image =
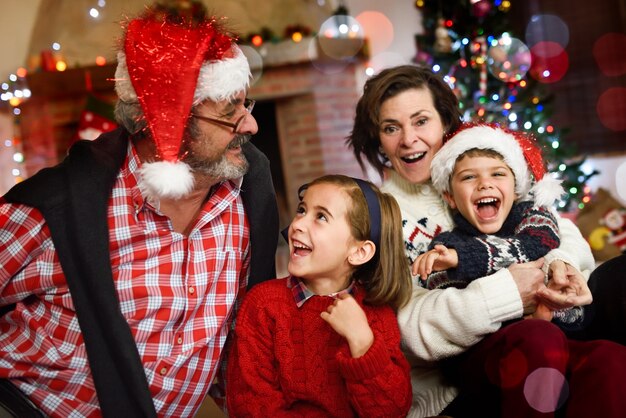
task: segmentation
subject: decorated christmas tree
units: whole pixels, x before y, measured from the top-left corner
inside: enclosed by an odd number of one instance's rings
[[[583,207],[590,198],[586,183],[597,171],[586,173],[581,169],[585,158],[578,155],[574,144],[567,142],[567,127],[558,127],[550,122],[552,97],[550,84],[559,80],[567,72],[567,56],[557,42],[546,42],[538,38],[525,39],[513,21],[511,0],[416,0],[416,7],[422,12],[424,33],[416,35],[417,53],[414,62],[430,67],[444,77],[459,99],[465,120],[492,122],[517,130],[522,130],[532,133],[544,150],[545,159],[549,162],[548,170],[557,173],[567,193],[558,205],[559,210],[568,211]],[[519,0],[518,7],[525,7],[523,1]],[[533,34],[527,27],[526,34]]]

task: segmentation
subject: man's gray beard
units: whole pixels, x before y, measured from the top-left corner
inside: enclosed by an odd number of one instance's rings
[[[190,149],[188,153],[182,160],[190,166],[193,172],[205,175],[220,181],[239,178],[246,174],[249,164],[243,153],[240,154],[240,163],[238,164],[229,161],[224,152],[217,160],[209,161],[205,159],[197,158]],[[249,141],[251,135],[236,135],[234,139],[230,142],[229,148],[233,148],[244,144]]]

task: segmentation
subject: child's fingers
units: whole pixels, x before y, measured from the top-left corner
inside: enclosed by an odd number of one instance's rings
[[[424,280],[426,279],[429,273],[428,270],[428,260],[430,256],[431,252],[428,252],[423,254],[423,256],[420,260],[419,265],[419,273],[420,277]]]
[[[448,248],[445,246],[441,244],[436,244],[434,247],[434,248],[440,255],[445,256],[448,254]]]
[[[413,263],[411,269],[412,275],[415,276],[419,274],[420,272],[419,268],[420,264],[420,260],[422,259],[424,254],[420,254]]]
[[[434,251],[430,252],[429,252],[425,262],[425,270],[428,275],[432,272],[434,264],[439,257],[440,255],[438,252]]]

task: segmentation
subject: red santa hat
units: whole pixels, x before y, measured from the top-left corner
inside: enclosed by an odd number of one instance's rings
[[[140,172],[140,187],[148,193],[162,197],[179,198],[189,193],[193,188],[194,182],[191,168],[180,160],[180,150],[186,125],[192,107],[207,99],[214,101],[229,99],[248,88],[251,75],[247,59],[232,37],[220,28],[215,19],[204,19],[198,22],[182,18],[171,19],[157,11],[149,11],[145,16],[130,21],[126,31],[122,50],[118,54],[118,64],[115,76],[115,88],[120,100],[127,102],[138,102],[142,108],[151,136],[155,143],[159,161],[143,163]]]
[[[471,149],[487,149],[492,150],[500,154],[515,176],[515,191],[518,199],[531,200],[538,206],[552,206],[564,193],[561,182],[547,173],[540,149],[532,137],[522,132],[512,131],[494,124],[476,123],[465,123],[454,133],[437,153],[431,163],[431,177],[433,185],[439,192],[450,192],[450,179],[458,157]]]

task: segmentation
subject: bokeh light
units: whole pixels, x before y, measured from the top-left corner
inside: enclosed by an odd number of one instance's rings
[[[525,40],[530,47],[541,42],[553,42],[558,44],[563,48],[567,47],[569,40],[569,29],[567,25],[562,19],[555,15],[546,14],[544,15],[536,15],[532,16],[526,28]]]
[[[529,73],[533,78],[543,83],[553,83],[558,81],[564,77],[569,67],[569,56],[562,46],[558,43],[550,41],[541,41],[530,48],[532,61]]]
[[[564,375],[556,369],[543,367],[534,370],[527,378],[524,385],[524,395],[529,405],[536,410],[543,413],[548,413],[556,411],[565,401],[569,396],[569,387]]]
[[[487,65],[491,74],[502,81],[509,82],[518,82],[524,77],[530,68],[531,62],[531,56],[529,48],[519,39],[507,36],[503,36],[495,42],[489,49],[487,53]]]
[[[291,36],[292,40],[297,43],[301,42],[303,38],[303,36],[301,32],[297,32],[296,30]]]
[[[304,40],[304,42],[309,42],[307,51],[308,51],[309,60],[314,68],[324,74],[329,75],[337,74],[345,70],[345,69],[349,64],[351,60],[337,58],[337,59],[328,59],[320,60],[319,53],[318,47],[323,50],[326,55],[332,58],[332,51],[327,44],[328,53],[322,46],[322,42],[331,43],[332,39],[321,37],[316,37],[308,40]]]
[[[389,19],[383,13],[376,11],[365,11],[356,16],[356,19],[362,28],[364,36],[368,39],[371,51],[384,51],[390,46],[394,38],[394,30],[393,25]]]
[[[354,56],[360,52],[364,42],[363,29],[357,20],[351,16],[332,16],[321,25],[317,39],[320,48],[326,56],[338,60],[342,60],[348,57]],[[350,40],[342,43],[341,48],[337,48],[337,38]],[[346,22],[341,25],[337,25],[337,18]],[[344,28],[343,32],[340,28]]]
[[[359,37],[363,38],[363,31],[361,26],[357,20],[353,17],[348,15],[333,15],[327,19],[321,24],[318,32],[320,37],[333,38],[347,38]]]
[[[596,110],[598,116],[602,124],[609,129],[616,131],[622,131],[626,130],[626,88],[622,87],[612,87],[603,92],[600,96],[597,103]]]
[[[260,47],[263,43],[263,38],[259,35],[254,35],[251,40],[252,44],[257,47]]]
[[[252,75],[251,85],[256,84],[262,76],[263,72],[263,59],[259,52],[254,48],[250,46],[246,45],[239,45],[242,51],[246,57],[250,66],[251,71]]]
[[[615,176],[616,189],[619,196],[622,200],[626,202],[626,161],[617,168]]]
[[[626,74],[626,34],[620,33],[607,33],[596,40],[593,46],[593,54],[600,71],[607,76],[618,76]]]

